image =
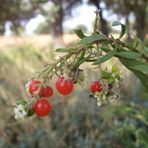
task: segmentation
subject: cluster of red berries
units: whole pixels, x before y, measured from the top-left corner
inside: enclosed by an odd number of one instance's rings
[[[33,104],[33,109],[34,111],[37,115],[42,117],[48,115],[52,108],[50,103],[47,99],[47,98],[52,96],[53,95],[53,91],[52,87],[48,86],[41,86],[40,91],[39,89],[38,95],[40,98],[35,100],[35,102]],[[62,95],[69,95],[72,91],[74,87],[73,81],[69,79],[65,79],[62,75],[61,78],[60,76],[56,82],[56,88],[58,92]],[[39,88],[42,83],[41,81],[34,80],[29,83],[28,90],[29,94],[33,97],[35,96],[35,92],[38,91]],[[92,81],[90,85],[90,91],[93,93],[97,92],[101,92],[102,90],[102,85],[100,81]]]
[[[38,95],[40,98],[35,100],[34,104],[33,105],[33,109],[34,111],[37,115],[42,117],[48,115],[51,110],[51,108],[52,108],[50,103],[47,99],[47,98],[52,96],[53,95],[53,91],[52,87],[48,86],[41,86],[40,91],[39,89]],[[63,95],[68,95],[72,92],[73,88],[73,84],[72,80],[68,79],[66,79],[62,76],[60,77],[59,77],[56,83],[56,88],[59,93]],[[38,91],[38,90],[40,86],[38,85],[42,85],[42,82],[37,80],[34,80],[30,82],[28,86],[28,91],[32,98],[33,97],[35,96],[35,92]]]
[[[101,92],[102,90],[102,83],[99,81],[92,81],[90,85],[90,91],[93,93],[97,92]]]

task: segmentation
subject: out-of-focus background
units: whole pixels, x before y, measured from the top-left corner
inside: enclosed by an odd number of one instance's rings
[[[53,105],[53,109],[50,115],[44,118],[39,118],[34,116],[22,121],[18,121],[14,119],[13,104],[16,100],[28,97],[24,86],[27,81],[36,71],[40,71],[48,62],[54,60],[55,56],[59,56],[54,53],[54,49],[58,47],[73,46],[78,39],[73,33],[73,29],[80,28],[86,33],[91,33],[95,16],[94,11],[100,8],[100,17],[99,28],[101,32],[107,35],[110,33],[114,36],[118,35],[120,28],[111,28],[111,22],[118,20],[125,24],[128,28],[125,40],[129,41],[135,34],[148,46],[148,40],[147,36],[148,30],[148,0],[142,0],[61,0],[0,0],[0,88],[0,148],[132,148],[148,148],[148,94],[142,86],[138,79],[115,59],[107,63],[107,67],[116,63],[123,73],[123,84],[121,87],[121,99],[109,105],[98,107],[94,99],[89,99],[89,94],[88,85],[90,81],[98,78],[98,72],[92,70],[87,66],[85,69],[86,73],[85,86],[82,88],[76,85],[74,92],[69,96],[63,98],[54,90],[54,96],[50,99]],[[50,83],[54,87],[55,79]]]

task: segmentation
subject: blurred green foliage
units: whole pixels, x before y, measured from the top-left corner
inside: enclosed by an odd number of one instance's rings
[[[25,45],[7,48],[0,53],[0,104],[1,108],[0,117],[1,118],[0,125],[0,148],[29,148],[27,147],[35,148],[106,148],[144,148],[148,147],[148,108],[148,101],[147,103],[148,94],[141,89],[141,94],[136,103],[129,98],[128,92],[122,91],[122,100],[112,104],[100,107],[97,107],[95,100],[88,98],[89,92],[87,87],[80,88],[76,85],[75,91],[70,96],[62,98],[54,90],[54,95],[51,99],[53,109],[50,115],[44,118],[39,118],[35,116],[23,121],[18,121],[14,119],[13,106],[12,104],[18,99],[27,97],[25,90],[24,85],[31,76],[36,71],[40,70],[40,68],[47,64],[48,60],[53,60],[52,49],[48,54],[41,49],[41,50],[29,44],[23,44]],[[89,76],[90,70],[88,72],[86,83],[90,81],[93,76]],[[54,88],[54,79],[51,83]],[[127,88],[129,91],[132,89]]]

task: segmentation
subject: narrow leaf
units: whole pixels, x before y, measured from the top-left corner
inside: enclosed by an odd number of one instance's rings
[[[78,42],[78,45],[84,45],[92,43],[96,41],[106,40],[107,38],[105,35],[101,34],[95,34],[87,37],[85,37]]]
[[[73,31],[75,32],[75,33],[79,38],[83,39],[82,38],[86,37],[82,31],[81,29],[77,29]]]
[[[105,70],[104,70],[102,71],[101,72],[101,78],[105,79],[109,79],[111,77],[111,73],[110,73]]]
[[[54,51],[58,52],[71,52],[76,51],[76,48],[59,48]]]
[[[146,89],[148,90],[148,75],[143,73],[144,72],[138,71],[140,70],[136,70],[135,71],[134,66],[139,65],[143,65],[144,63],[140,61],[133,59],[126,58],[120,57],[118,55],[118,58],[122,63],[127,68],[134,73],[141,82]],[[106,52],[108,52],[107,50]]]
[[[113,23],[112,21],[112,26],[118,26],[122,24],[118,21],[114,21]]]
[[[16,105],[24,105],[28,103],[24,100],[17,100],[16,103]]]
[[[139,64],[141,65],[137,65],[130,67],[133,69],[140,71],[144,73],[148,73],[148,64]]]
[[[124,65],[137,76],[137,79],[138,77],[143,85],[143,87],[144,85],[147,90],[148,90],[148,75],[147,75],[142,72],[138,70],[136,70],[131,66],[134,66],[142,64],[142,62],[132,59],[119,58],[119,59],[122,63]]]
[[[125,25],[121,23],[118,21],[114,21],[112,24],[112,26],[117,26],[121,25],[121,31],[119,37],[119,39],[121,39],[125,33],[126,29]]]
[[[117,51],[116,56],[120,57],[133,59],[137,59],[141,58],[142,54],[137,52],[126,51],[124,52],[118,52]]]
[[[102,47],[100,47],[101,50],[105,52],[107,52],[112,51],[110,49]]]
[[[102,63],[110,59],[114,56],[116,52],[116,47],[115,49],[109,52],[105,55],[100,58],[93,63],[93,65],[101,64]]]
[[[117,66],[113,65],[112,70],[111,68],[112,73],[116,73],[118,70]]]

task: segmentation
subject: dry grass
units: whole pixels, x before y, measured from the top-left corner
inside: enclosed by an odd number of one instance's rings
[[[35,47],[43,49],[43,48],[47,48],[48,47],[52,44],[53,40],[51,36],[49,35],[35,35],[33,36],[24,36],[20,37],[16,36],[0,36],[0,50],[4,50],[5,48],[10,47],[20,46],[27,43],[28,45],[28,43],[35,46]],[[63,36],[64,43],[67,45],[74,42],[78,39],[76,36],[77,35],[67,34]]]

